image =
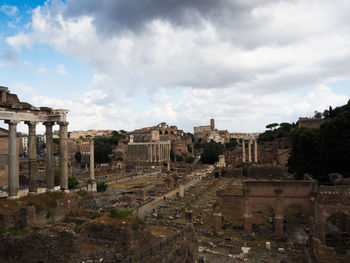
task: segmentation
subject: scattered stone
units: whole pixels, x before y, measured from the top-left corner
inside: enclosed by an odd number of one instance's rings
[[[271,250],[271,243],[270,242],[266,242],[266,250]]]
[[[124,260],[124,256],[120,253],[116,253],[114,256],[114,258],[115,258],[117,262],[119,262],[123,260]]]
[[[278,248],[278,252],[283,253],[285,252],[285,249],[283,248]]]

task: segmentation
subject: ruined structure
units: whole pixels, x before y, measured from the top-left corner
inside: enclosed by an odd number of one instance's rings
[[[8,155],[8,198],[18,198],[19,179],[18,166],[18,155],[19,155],[17,143],[17,124],[23,121],[28,125],[29,133],[28,139],[29,165],[29,193],[37,193],[36,179],[37,175],[36,166],[36,125],[41,122],[46,126],[46,165],[47,187],[49,191],[54,189],[53,153],[52,127],[56,122],[60,127],[60,185],[62,190],[68,190],[68,156],[67,141],[68,137],[67,132],[68,123],[66,119],[67,110],[62,109],[56,110],[45,107],[35,107],[19,100],[16,94],[11,94],[7,87],[0,87],[0,118],[6,122],[9,126]]]
[[[300,117],[298,122],[299,124],[299,128],[303,127],[310,128],[320,128],[321,125],[324,121],[324,119],[320,118],[314,118]]]
[[[170,158],[170,151],[171,147],[170,140],[160,140],[159,131],[154,129],[150,130],[141,130],[135,131],[130,133],[130,139],[128,144],[127,157],[127,161],[128,165],[136,165],[140,164],[145,165],[146,163],[157,164],[155,163],[169,162]]]
[[[306,176],[304,180],[243,180],[243,194],[231,194],[220,191],[218,192],[219,200],[213,207],[214,222],[214,227],[217,232],[221,232],[222,213],[221,215],[222,207],[226,202],[232,202],[239,203],[243,210],[244,230],[247,235],[252,233],[253,208],[261,204],[266,205],[273,210],[274,218],[273,217],[275,234],[278,238],[284,236],[284,220],[286,211],[290,206],[295,205],[301,208],[308,224],[310,240],[310,244],[319,263],[325,263],[331,261],[344,263],[350,261],[350,251],[349,246],[346,254],[341,256],[337,255],[333,247],[328,246],[327,241],[327,236],[333,232],[327,233],[327,226],[333,231],[339,231],[340,235],[350,234],[350,186],[318,186],[318,182]],[[332,229],[328,226],[331,219]]]

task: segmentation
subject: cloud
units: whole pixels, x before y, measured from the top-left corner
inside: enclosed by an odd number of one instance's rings
[[[54,71],[58,74],[66,75],[67,73],[67,72],[64,65],[62,64],[60,64],[56,66],[56,71]]]
[[[28,95],[32,95],[35,94],[35,90],[30,86],[24,83],[19,82],[15,82],[10,84],[11,90],[12,93],[24,95],[26,97],[28,97]]]
[[[18,10],[17,6],[3,5],[0,7],[0,11],[4,13],[8,16],[12,16],[17,15],[15,14],[19,11]]]
[[[3,60],[7,62],[14,62],[18,61],[18,55],[17,51],[11,48],[12,49],[5,49],[0,58],[2,59],[0,60]]]
[[[313,0],[257,1],[194,0],[184,1],[154,0],[116,1],[68,0],[47,2],[33,11],[30,30],[7,38],[6,42],[16,50],[39,44],[48,44],[59,52],[85,62],[93,69],[94,73],[90,88],[81,98],[66,103],[45,97],[35,98],[39,103],[49,102],[71,109],[72,127],[92,128],[95,120],[96,127],[111,126],[118,128],[130,129],[154,124],[164,120],[176,124],[181,123],[186,130],[212,117],[232,130],[255,131],[269,122],[296,121],[298,117],[319,110],[346,102],[348,98],[331,90],[325,84],[338,80],[349,80],[350,54],[349,44],[350,40],[350,2],[346,0]],[[138,110],[129,108],[138,93],[146,88],[152,105],[150,109]],[[181,100],[174,102],[168,99],[170,89],[183,91]]]

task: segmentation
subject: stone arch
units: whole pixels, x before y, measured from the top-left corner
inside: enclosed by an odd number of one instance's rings
[[[333,213],[326,219],[324,227],[325,235],[325,245],[328,247],[332,247],[338,255],[345,255],[350,249],[350,214],[345,211],[343,212],[337,212]]]
[[[169,131],[165,130],[164,134],[168,134],[168,132]]]
[[[159,134],[162,135],[163,134],[162,130],[159,130]]]

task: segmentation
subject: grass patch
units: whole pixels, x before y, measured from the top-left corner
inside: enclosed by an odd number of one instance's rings
[[[126,209],[120,210],[113,209],[109,212],[109,216],[113,218],[122,219],[124,219],[128,217],[132,213],[131,210]]]
[[[10,234],[18,236],[22,236],[23,234],[22,230],[21,229],[9,228],[4,228],[0,229],[0,234],[6,233],[10,233]]]

